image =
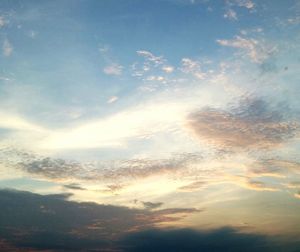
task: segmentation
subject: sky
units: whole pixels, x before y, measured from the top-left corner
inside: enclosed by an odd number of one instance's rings
[[[294,0],[65,0],[0,0],[0,251],[300,251],[300,74],[300,0]]]

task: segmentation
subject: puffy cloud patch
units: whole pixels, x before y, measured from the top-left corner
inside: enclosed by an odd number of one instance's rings
[[[225,110],[210,108],[205,108],[190,114],[187,120],[187,125],[200,140],[206,140],[218,148],[223,149],[235,149],[250,149],[273,148],[294,137],[299,131],[299,122],[294,119],[284,118],[283,113],[280,109],[273,108],[267,103],[261,99],[255,98],[246,98],[241,100],[239,104],[231,106],[230,110]]]
[[[181,71],[184,73],[191,74],[198,79],[204,79],[206,76],[206,74],[202,71],[201,66],[199,61],[196,61],[189,58],[183,58],[182,60],[182,64]]]

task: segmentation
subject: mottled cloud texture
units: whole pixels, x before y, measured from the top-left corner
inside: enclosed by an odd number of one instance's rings
[[[280,108],[274,108],[265,101],[257,98],[244,98],[236,105],[231,106],[228,110],[224,110],[211,108],[205,108],[190,114],[187,120],[187,125],[200,140],[206,140],[219,148],[251,149],[272,148],[276,147],[297,135],[299,131],[299,121],[292,118],[288,118],[284,116],[285,111],[280,110]]]

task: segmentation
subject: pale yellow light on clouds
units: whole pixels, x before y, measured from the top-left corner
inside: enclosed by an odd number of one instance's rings
[[[140,138],[150,134],[162,131],[167,131],[175,126],[180,126],[186,114],[187,106],[179,103],[160,103],[141,106],[115,114],[109,117],[84,123],[80,126],[66,129],[50,134],[45,140],[41,142],[40,147],[47,149],[58,149],[91,148],[110,146],[123,146],[129,138]]]

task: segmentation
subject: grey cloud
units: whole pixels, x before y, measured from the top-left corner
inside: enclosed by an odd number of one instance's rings
[[[190,229],[160,230],[155,229],[129,234],[121,239],[120,243],[122,248],[126,251],[135,252],[141,251],[146,252],[155,251],[159,252],[164,251],[180,252],[183,251],[187,252],[194,251],[208,252],[213,251],[218,252],[223,251],[240,252],[255,251],[259,252],[276,251],[298,251],[300,244],[299,239],[294,240],[290,238],[284,241],[276,239],[277,238],[261,234],[249,233],[244,233],[240,230],[228,227],[224,227],[219,229],[209,230],[201,230],[201,231]]]
[[[154,209],[161,207],[163,204],[162,202],[154,202],[156,203],[152,202],[143,202],[145,201],[142,202],[143,206],[147,209],[151,209],[149,210]]]
[[[200,140],[205,140],[217,147],[221,149],[250,149],[273,148],[296,136],[299,132],[299,123],[297,120],[283,116],[285,111],[280,107],[273,107],[264,100],[256,98],[247,97],[242,99],[238,104],[232,104],[228,110],[224,110],[211,108],[205,108],[190,114],[187,120],[187,125]]]
[[[152,211],[109,205],[103,205],[92,203],[79,203],[66,200],[66,195],[40,195],[27,192],[8,190],[0,190],[0,238],[6,245],[10,244],[18,248],[22,248],[42,250],[63,251],[89,251],[93,249],[100,251],[113,247],[113,243],[122,236],[130,232],[137,232],[146,228],[152,228],[159,224],[177,221],[183,218],[188,214],[192,214],[199,211],[193,208],[181,209],[165,209],[157,211]]]
[[[156,175],[160,175],[167,174],[171,176],[178,176],[183,171],[187,172],[188,166],[193,163],[200,161],[203,157],[198,153],[186,153],[174,155],[167,159],[141,159],[121,160],[93,163],[81,163],[74,161],[70,161],[46,157],[46,158],[16,150],[9,150],[1,149],[0,154],[3,158],[3,162],[22,170],[28,173],[56,180],[57,181],[71,179],[97,181],[101,180],[112,185],[118,185],[117,187],[113,186],[106,189],[115,190],[123,188],[119,186],[125,185],[127,180],[132,180],[144,178]]]

